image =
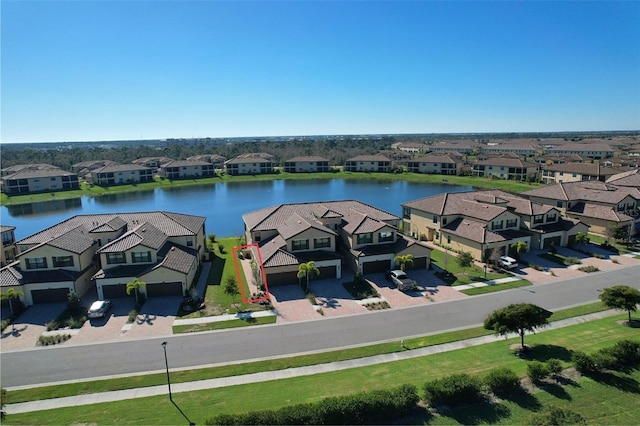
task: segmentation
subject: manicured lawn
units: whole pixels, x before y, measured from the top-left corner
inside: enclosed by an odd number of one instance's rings
[[[276,316],[270,316],[266,317],[262,317],[242,319],[238,319],[215,322],[190,325],[181,325],[173,326],[173,334],[182,333],[199,332],[204,331],[217,330],[242,327],[275,323],[277,318]]]
[[[253,373],[263,371],[272,371],[287,368],[305,366],[358,358],[402,351],[399,341],[395,341],[366,346],[325,352],[309,355],[277,358],[272,360],[208,368],[179,371],[171,373],[172,383],[176,383]],[[19,402],[116,390],[159,385],[164,384],[167,377],[163,374],[151,374],[130,377],[43,387],[8,392],[8,402]],[[407,348],[413,349],[462,340],[492,334],[492,332],[481,327],[474,327],[466,329],[408,339],[403,342]],[[596,302],[559,311],[553,313],[548,321],[556,321],[572,317],[605,310],[606,308],[602,303]]]
[[[355,393],[365,389],[370,390],[386,388],[406,383],[416,384],[421,392],[424,382],[456,372],[483,375],[495,367],[502,366],[510,368],[522,377],[526,374],[527,364],[534,360],[543,361],[553,357],[561,360],[565,367],[569,365],[571,350],[582,350],[588,353],[613,344],[618,340],[638,338],[637,330],[619,325],[615,321],[625,319],[625,314],[527,336],[524,341],[534,347],[529,359],[515,357],[508,346],[520,340],[516,338],[419,358],[308,376],[186,393],[174,394],[174,402],[191,421],[200,424],[213,415],[264,409],[275,409],[292,404],[316,401],[325,397]],[[505,409],[494,406],[479,405],[452,412],[450,419],[444,422],[453,424],[487,423],[522,424],[531,413],[550,403],[560,403],[583,415],[589,424],[636,424],[640,410],[638,402],[640,372],[636,371],[628,375],[621,375],[598,382],[583,377],[572,386],[550,389],[544,394],[538,393]],[[73,424],[97,422],[127,424],[175,424],[186,421],[165,395],[154,397],[8,416],[7,421],[13,424]]]
[[[462,293],[469,295],[475,295],[488,293],[500,291],[520,287],[531,286],[530,282],[526,280],[518,280],[510,282],[497,284],[489,286],[479,287],[466,290],[462,290]]]
[[[485,273],[484,269],[474,264],[472,267],[462,269],[457,262],[456,253],[449,251],[447,252],[442,249],[436,249],[431,252],[431,262],[436,266],[444,270],[455,274],[457,280],[450,285],[459,285],[485,281],[508,277],[512,275],[505,273],[487,270],[485,279]]]

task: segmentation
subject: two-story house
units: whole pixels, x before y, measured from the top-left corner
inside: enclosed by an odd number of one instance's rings
[[[25,170],[2,177],[2,191],[8,195],[19,195],[31,193],[52,192],[70,190],[76,190],[80,188],[77,174],[58,169],[42,169],[40,170]]]
[[[205,161],[214,165],[214,168],[219,169],[223,168],[224,163],[227,159],[221,155],[215,154],[204,154],[192,156],[187,158],[187,160],[201,161]]]
[[[502,179],[522,181],[536,179],[538,175],[539,164],[526,161],[518,158],[496,157],[491,157],[484,160],[475,161],[472,165],[472,175],[479,177],[493,177]]]
[[[99,298],[126,296],[126,283],[137,278],[147,283],[146,291],[149,296],[166,295],[184,295],[191,284],[204,253],[205,230],[203,217],[167,212],[143,212],[114,214],[78,215],[17,242],[18,252],[16,261],[0,269],[0,284],[3,288],[16,288],[24,293],[23,301],[28,304],[66,301],[68,293],[72,291],[81,296],[95,284]]]
[[[215,171],[215,166],[211,163],[201,160],[178,160],[165,163],[159,168],[159,174],[169,179],[187,179],[216,176]]]
[[[581,231],[586,232],[587,226],[576,220],[564,220],[554,207],[532,202],[498,190],[440,194],[402,204],[403,212],[403,230],[416,238],[432,241],[455,250],[470,252],[477,260],[487,260],[494,250],[504,254],[509,253],[513,244],[521,240],[533,249],[548,247],[552,244],[565,245],[571,242],[574,235]]]
[[[149,182],[153,182],[153,169],[146,166],[134,164],[118,164],[114,165],[110,165],[99,168],[92,171],[85,176],[87,180],[99,186],[107,186],[128,184]]]
[[[346,161],[343,169],[348,172],[373,172],[386,173],[391,171],[391,160],[382,155],[359,155],[351,158]]]
[[[616,154],[616,150],[609,145],[604,143],[567,143],[548,149],[547,154],[575,154],[593,159],[601,159],[611,157]]]
[[[398,217],[358,201],[347,200],[311,203],[283,204],[244,214],[245,232],[248,244],[254,244],[255,257],[261,259],[269,286],[298,283],[297,274],[300,263],[313,261],[320,270],[320,279],[341,278],[343,261],[350,269],[366,274],[386,271],[394,267],[394,259],[396,255],[413,254],[415,268],[427,268],[430,260],[430,248],[400,234],[397,227],[399,221]]]
[[[430,153],[415,159],[410,160],[407,165],[408,172],[416,173],[439,174],[446,175],[455,175],[459,174],[464,163],[464,157],[460,154],[456,152],[444,152],[442,153]]]
[[[85,178],[91,171],[107,166],[117,165],[118,163],[114,161],[108,160],[91,160],[74,164],[71,168],[71,171],[78,174],[80,177]]]
[[[2,249],[0,252],[0,266],[4,266],[8,262],[13,261],[17,253],[17,249],[15,243],[15,227],[11,226],[0,225],[0,231],[2,238]]]
[[[146,157],[135,159],[130,163],[150,168],[152,169],[152,173],[157,173],[160,168],[165,164],[174,161],[174,159],[160,156],[161,157]]]
[[[294,157],[284,162],[284,171],[290,173],[299,173],[322,172],[330,172],[329,160],[323,157],[317,156],[302,156],[300,157]]]
[[[232,159],[228,160],[224,163],[224,169],[225,173],[232,176],[241,175],[248,175],[267,174],[274,173],[275,164],[273,155],[266,153],[250,153],[240,155]]]
[[[563,164],[556,164],[543,166],[541,176],[543,183],[549,184],[558,183],[596,180],[597,181],[604,181],[609,177],[620,172],[620,170],[603,166],[598,163],[565,163]]]

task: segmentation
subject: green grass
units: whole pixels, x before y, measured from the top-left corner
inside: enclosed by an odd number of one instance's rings
[[[559,358],[567,367],[571,351],[580,350],[589,353],[612,344],[621,339],[638,339],[637,329],[617,325],[616,321],[625,319],[626,313],[616,316],[526,336],[526,342],[534,347],[529,360],[515,357],[508,346],[519,341],[519,338],[498,341],[493,343],[412,359],[301,377],[185,393],[174,394],[174,401],[191,421],[200,424],[213,415],[264,409],[275,409],[292,404],[312,402],[326,397],[356,393],[364,389],[371,390],[386,388],[406,383],[415,384],[421,390],[424,382],[448,375],[453,372],[483,375],[497,366],[508,367],[524,378],[528,364],[533,360],[543,361],[550,358]],[[589,424],[608,423],[635,424],[640,410],[638,395],[640,372],[635,371],[629,375],[604,382],[598,382],[585,378],[566,388],[552,389],[545,395],[538,393],[528,399],[526,404],[516,402],[498,418],[486,413],[487,407],[475,406],[452,412],[446,423],[496,423],[523,424],[530,413],[553,401],[571,405],[571,409],[584,416]],[[97,422],[127,424],[175,424],[186,421],[165,395],[161,396],[12,415],[5,420],[13,424],[76,424]]]
[[[217,330],[242,327],[258,325],[271,324],[275,323],[277,318],[276,316],[269,316],[267,317],[262,317],[242,319],[238,319],[215,322],[190,325],[181,325],[173,326],[173,334]]]
[[[360,347],[330,351],[309,355],[278,358],[266,361],[172,372],[171,377],[172,383],[178,383],[266,371],[273,371],[288,368],[319,364],[359,358],[402,351],[399,341],[394,341]],[[117,379],[111,379],[54,386],[39,387],[8,392],[8,401],[11,403],[92,393],[159,385],[164,384],[167,377],[163,374],[149,374]],[[481,327],[465,329],[408,339],[403,342],[408,349],[414,349],[478,337],[494,333]],[[554,321],[605,310],[606,308],[601,302],[597,302],[554,312],[549,320]]]
[[[474,264],[472,267],[466,268],[462,268],[458,265],[456,254],[451,251],[445,253],[444,249],[436,249],[431,252],[430,256],[432,264],[442,269],[452,273],[456,276],[456,281],[451,284],[453,286],[498,279],[512,276],[511,275],[503,272],[495,272],[487,270],[485,279],[485,273],[484,269]]]
[[[515,288],[523,287],[527,286],[531,286],[530,282],[526,280],[519,280],[515,281],[487,286],[474,288],[466,290],[462,290],[462,293],[469,295],[475,295],[488,293],[500,291]]]
[[[339,172],[317,173],[282,173],[261,175],[233,176],[226,175],[199,179],[172,180],[162,179],[157,179],[153,182],[102,187],[83,183],[80,190],[9,196],[4,193],[0,194],[0,205],[9,205],[77,198],[84,196],[99,196],[105,194],[144,191],[148,191],[157,188],[166,188],[199,185],[211,185],[220,182],[280,180],[338,179],[361,180],[410,181],[409,182],[459,185],[487,189],[499,189],[511,192],[521,192],[543,186],[538,183],[527,183],[474,177],[431,175],[412,173],[393,174],[389,173],[354,173],[341,171]]]

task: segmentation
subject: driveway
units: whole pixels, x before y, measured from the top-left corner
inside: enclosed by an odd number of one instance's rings
[[[17,319],[14,323],[13,331],[11,326],[7,327],[0,336],[0,344],[2,351],[28,349],[36,347],[38,339],[46,329],[45,324],[52,320],[64,310],[66,303],[54,303],[40,304],[30,307],[21,315]]]

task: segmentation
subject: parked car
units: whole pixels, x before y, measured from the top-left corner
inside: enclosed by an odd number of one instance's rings
[[[515,259],[508,256],[501,256],[499,260],[499,264],[502,268],[507,269],[512,269],[517,267],[518,265],[516,260]]]
[[[404,271],[400,270],[392,270],[386,272],[387,279],[390,279],[397,288],[402,291],[414,290],[417,286],[416,282],[408,277]]]
[[[88,310],[87,316],[91,319],[94,318],[103,318],[112,307],[111,301],[107,300],[100,300],[93,302]]]
[[[206,306],[202,297],[198,296],[186,296],[183,300],[180,305],[180,309],[186,312],[191,312],[199,310],[204,309]]]

